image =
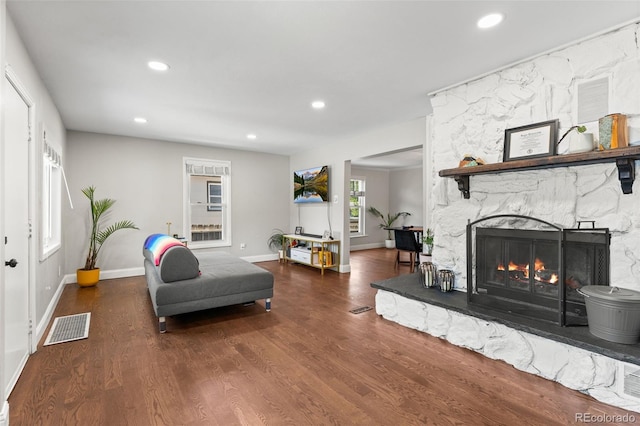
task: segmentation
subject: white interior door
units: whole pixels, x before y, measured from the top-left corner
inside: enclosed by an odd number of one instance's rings
[[[3,319],[5,342],[4,385],[8,397],[25,364],[30,352],[29,301],[29,241],[30,237],[29,222],[29,148],[30,130],[29,105],[8,79],[6,85],[4,132],[5,150],[3,169],[5,202],[3,207],[5,215],[5,286],[4,309],[5,315]]]

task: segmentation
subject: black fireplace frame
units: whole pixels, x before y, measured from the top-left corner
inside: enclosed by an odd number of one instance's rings
[[[467,256],[467,303],[470,309],[475,308],[496,310],[518,315],[552,322],[561,326],[574,325],[586,325],[586,311],[583,304],[584,317],[575,317],[576,304],[581,305],[573,300],[567,300],[567,290],[564,284],[558,286],[558,293],[557,302],[555,307],[532,304],[524,302],[520,304],[516,299],[507,301],[496,295],[482,294],[476,282],[478,272],[474,273],[475,264],[474,245],[477,241],[473,236],[474,229],[479,227],[484,222],[500,219],[504,221],[517,222],[527,221],[534,222],[526,231],[530,233],[540,232],[546,234],[542,240],[552,243],[557,243],[559,283],[565,283],[566,271],[565,267],[567,247],[585,240],[589,243],[592,238],[596,238],[598,244],[604,244],[606,240],[606,250],[601,250],[600,255],[605,257],[606,267],[606,277],[598,284],[609,285],[610,264],[609,259],[609,251],[610,237],[609,230],[605,228],[597,228],[592,224],[591,228],[577,228],[567,229],[537,218],[522,215],[502,214],[482,218],[472,222],[468,222],[466,230]],[[515,228],[492,227],[495,231],[507,233]],[[571,315],[567,315],[568,306],[572,310]]]

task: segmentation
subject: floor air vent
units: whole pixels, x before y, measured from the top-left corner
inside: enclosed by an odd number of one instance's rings
[[[44,346],[88,338],[90,319],[90,313],[81,313],[83,314],[78,314],[60,317],[55,318],[48,336],[44,344]]]

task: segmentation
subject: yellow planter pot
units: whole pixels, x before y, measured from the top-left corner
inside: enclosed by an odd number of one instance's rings
[[[91,270],[77,269],[77,282],[80,287],[88,287],[95,286],[99,282],[100,276],[100,268],[95,269]]]

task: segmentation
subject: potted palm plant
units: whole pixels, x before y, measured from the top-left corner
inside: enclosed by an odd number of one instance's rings
[[[96,200],[94,196],[95,194],[95,186],[91,186],[82,189],[82,193],[89,199],[91,210],[91,227],[89,237],[89,247],[87,256],[84,267],[77,270],[77,283],[82,287],[88,287],[96,285],[99,281],[100,273],[100,269],[96,267],[97,258],[101,248],[107,239],[117,231],[124,229],[138,229],[136,225],[131,221],[127,220],[121,220],[105,228],[102,227],[101,219],[114,204],[117,200],[107,198]]]
[[[399,212],[394,214],[388,213],[386,216],[377,209],[371,205],[367,211],[371,214],[375,216],[381,220],[379,227],[387,230],[387,238],[385,241],[385,246],[388,248],[395,248],[394,240],[392,238],[391,229],[390,229],[393,224],[398,218],[412,215],[408,212]]]

